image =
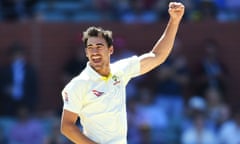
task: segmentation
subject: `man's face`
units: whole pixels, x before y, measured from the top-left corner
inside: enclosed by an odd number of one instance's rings
[[[103,74],[105,73],[107,69],[109,69],[110,60],[110,56],[113,52],[113,47],[108,47],[106,41],[101,37],[89,37],[87,43],[86,51],[86,55],[89,60],[90,64],[98,73]]]

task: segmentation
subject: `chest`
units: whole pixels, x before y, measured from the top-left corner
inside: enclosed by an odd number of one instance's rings
[[[119,77],[113,77],[107,80],[97,81],[93,81],[91,85],[85,90],[86,94],[83,100],[83,113],[84,113],[88,115],[106,113],[114,113],[120,111],[124,108],[125,104],[125,87],[122,81]]]

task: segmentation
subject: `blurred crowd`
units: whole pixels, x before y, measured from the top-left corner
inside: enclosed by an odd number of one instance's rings
[[[168,10],[168,4],[170,0],[1,0],[0,7],[0,21],[17,21],[38,20],[48,22],[60,22],[64,21],[83,22],[102,22],[113,21],[127,23],[152,23],[166,20],[168,17],[167,8]],[[185,0],[181,2],[185,4],[186,9],[186,13],[184,19],[188,21],[196,21],[209,20],[209,19],[223,22],[228,21],[238,21],[240,18],[240,4],[239,0]]]
[[[220,45],[213,39],[207,39],[203,41],[202,48],[204,53],[197,63],[196,67],[190,67],[189,62],[182,50],[181,38],[177,38],[175,42],[173,51],[164,64],[149,74],[138,78],[133,79],[127,87],[127,94],[128,132],[128,143],[131,144],[240,144],[240,106],[234,106],[228,103],[227,93],[228,81],[228,71],[226,67],[222,62],[217,50]],[[61,110],[53,110],[52,112],[40,113],[36,111],[37,102],[39,97],[38,92],[39,87],[38,82],[39,76],[35,68],[27,58],[25,48],[21,43],[16,42],[9,46],[9,50],[7,51],[8,61],[5,65],[0,66],[0,126],[0,144],[71,144],[68,140],[60,134],[60,114]],[[87,60],[82,49],[76,48],[73,55],[62,67],[61,81],[63,86],[81,71],[85,66]],[[132,55],[135,52],[125,49],[120,49],[113,57],[112,61]],[[118,46],[123,43],[121,39],[117,39],[115,44]],[[63,106],[59,103],[59,107]]]

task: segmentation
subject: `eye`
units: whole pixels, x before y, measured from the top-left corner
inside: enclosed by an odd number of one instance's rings
[[[92,46],[88,46],[87,48],[88,50],[92,50],[94,48]]]
[[[103,47],[102,45],[98,45],[97,48],[98,49],[100,50],[104,48]]]

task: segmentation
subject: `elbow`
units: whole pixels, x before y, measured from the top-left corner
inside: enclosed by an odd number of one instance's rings
[[[157,65],[163,64],[167,59],[167,56],[158,56],[157,60],[157,62],[158,60]]]
[[[60,130],[61,134],[65,135],[65,129],[63,125],[61,124]]]
[[[62,134],[67,137],[70,135],[68,134],[71,134],[74,129],[75,125],[71,123],[64,122],[62,123],[61,124],[60,130],[61,134]]]
[[[65,124],[61,124],[60,130],[61,134],[66,135],[67,131],[67,128]]]
[[[167,60],[167,57],[163,57],[165,58],[162,58],[159,60],[161,65],[163,63]]]

